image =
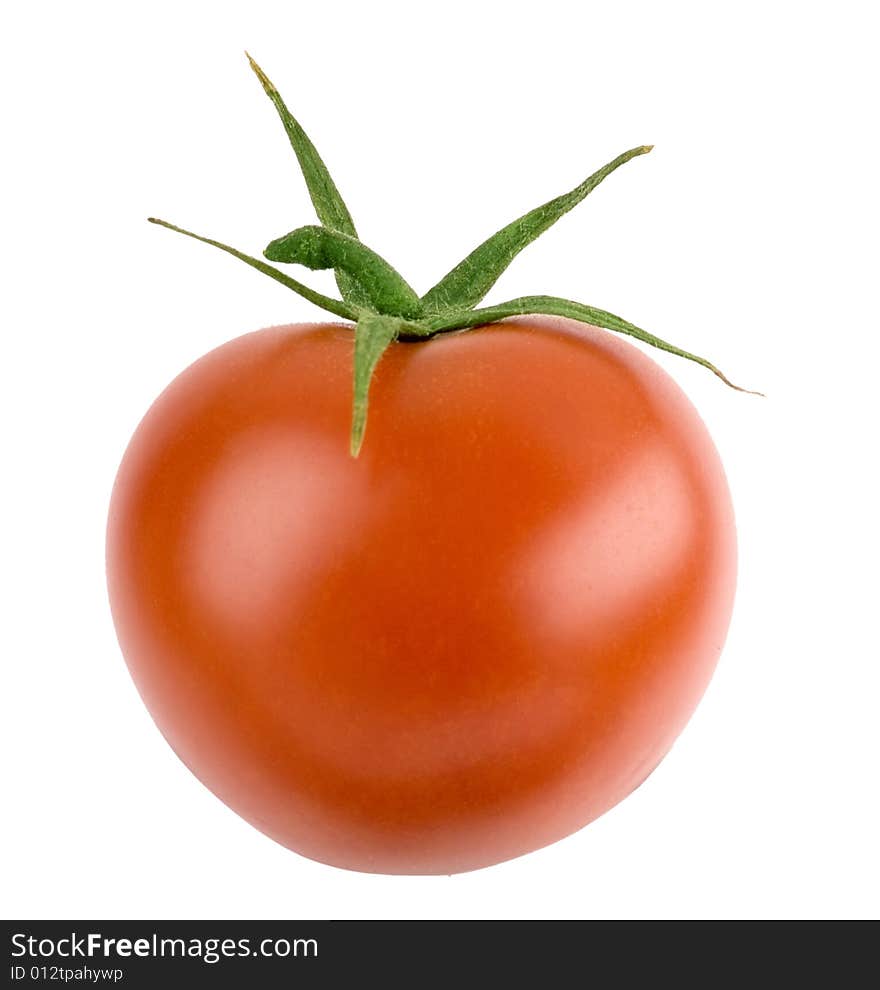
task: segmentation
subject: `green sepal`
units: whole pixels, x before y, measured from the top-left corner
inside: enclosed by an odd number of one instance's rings
[[[641,146],[623,153],[594,173],[572,190],[523,215],[503,228],[476,248],[438,283],[422,297],[426,312],[439,314],[448,311],[469,309],[479,303],[516,256],[522,250],[577,205],[610,174],[632,158],[648,153],[653,146]]]
[[[290,112],[278,91],[266,74],[250,55],[246,53],[251,67],[277,111],[296,156],[312,202],[319,220],[325,226],[356,238],[357,232],[350,213],[325,164],[303,128]],[[366,304],[362,288],[346,272],[336,272],[336,279],[342,298],[356,305]]]
[[[237,258],[276,281],[323,309],[333,314],[349,320],[356,320],[360,310],[349,303],[326,296],[296,280],[263,261],[248,255],[228,245],[192,232],[163,220],[151,217],[149,222],[169,229],[217,248]]]
[[[417,293],[387,261],[357,239],[334,230],[313,225],[300,228],[272,241],[263,252],[266,258],[276,262],[301,264],[313,270],[334,269],[345,274],[358,283],[365,305],[377,313],[417,320],[422,312],[422,303]]]
[[[350,449],[352,456],[357,457],[362,446],[367,418],[370,385],[376,365],[384,352],[400,334],[405,321],[375,313],[364,313],[358,321],[355,330],[353,387],[353,408],[350,438]]]
[[[709,370],[730,387],[736,390],[758,395],[764,394],[735,385],[712,363],[706,359],[678,347],[607,311],[566,299],[543,295],[521,297],[493,306],[446,315],[425,322],[432,333],[464,329],[487,324],[513,316],[532,315],[544,315],[565,317],[598,327],[631,336],[654,347],[694,362]]]
[[[651,146],[639,146],[617,157],[573,189],[516,219],[477,247],[421,298],[391,265],[359,240],[351,215],[318,152],[263,71],[248,54],[250,64],[277,111],[295,153],[321,226],[301,227],[271,242],[263,252],[267,260],[302,264],[314,270],[333,269],[343,299],[330,298],[289,276],[275,267],[223,243],[154,218],[149,221],[215,247],[235,257],[332,314],[355,323],[353,401],[350,441],[351,452],[356,457],[364,440],[371,380],[382,354],[395,340],[418,341],[446,332],[465,330],[516,316],[541,314],[564,317],[633,337],[649,345],[704,366],[734,390],[751,391],[735,385],[711,362],[664,340],[607,311],[562,298],[543,295],[523,296],[497,305],[475,309],[516,255],[580,202],[609,175],[626,162],[651,150]]]

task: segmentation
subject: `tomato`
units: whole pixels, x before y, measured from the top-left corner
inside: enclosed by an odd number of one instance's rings
[[[182,761],[225,803],[267,835],[305,856],[346,869],[397,874],[450,874],[507,860],[570,834],[612,807],[641,783],[668,751],[695,707],[716,665],[731,613],[735,573],[735,531],[729,494],[718,456],[698,415],[670,376],[628,342],[570,320],[523,318],[418,342],[389,345],[371,385],[369,436],[358,459],[349,455],[353,337],[349,327],[321,324],[276,327],[241,337],[204,356],[172,383],[147,413],[124,456],[112,497],[106,555],[112,610],[126,661],[155,722]]]

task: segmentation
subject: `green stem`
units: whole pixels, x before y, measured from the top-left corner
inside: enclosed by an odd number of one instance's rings
[[[366,304],[376,312],[411,319],[417,318],[422,313],[422,305],[418,295],[390,264],[356,238],[320,226],[305,226],[272,241],[264,251],[265,258],[282,263],[299,263],[313,270],[333,269],[345,272],[361,286]]]

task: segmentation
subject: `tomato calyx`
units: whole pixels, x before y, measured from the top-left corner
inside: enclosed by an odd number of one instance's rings
[[[215,247],[230,254],[328,312],[355,324],[353,403],[350,446],[353,457],[358,455],[365,435],[370,381],[383,352],[396,340],[419,341],[447,332],[466,330],[514,316],[543,314],[564,317],[636,338],[642,342],[702,365],[736,391],[751,392],[733,384],[712,362],[668,342],[607,311],[567,299],[543,295],[524,296],[484,308],[476,308],[516,256],[581,201],[622,164],[651,151],[653,146],[643,145],[622,153],[571,190],[518,217],[479,245],[421,297],[390,264],[360,240],[349,211],[318,152],[265,73],[248,54],[250,64],[277,111],[296,156],[320,225],[304,225],[270,241],[263,253],[265,262],[223,243],[153,217],[149,221]],[[312,270],[333,270],[341,298],[328,297],[266,262],[303,265]]]

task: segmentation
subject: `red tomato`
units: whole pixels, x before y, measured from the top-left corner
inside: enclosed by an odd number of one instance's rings
[[[349,456],[353,336],[350,328],[325,324],[279,327],[246,335],[206,355],[176,379],[151,408],[129,445],[113,492],[108,539],[109,589],[120,642],[137,686],[161,731],[186,765],[224,802],[269,836],[307,857],[348,869],[387,873],[444,874],[480,868],[533,850],[581,828],[635,789],[663,757],[695,708],[716,664],[730,617],[735,577],[735,532],[729,496],[719,458],[698,415],[671,378],[636,348],[607,333],[557,319],[527,318],[388,349],[374,378],[366,439],[359,459]]]

